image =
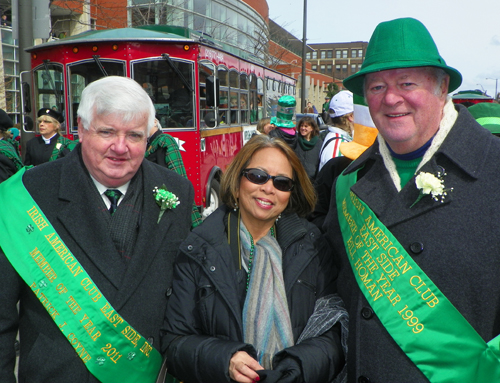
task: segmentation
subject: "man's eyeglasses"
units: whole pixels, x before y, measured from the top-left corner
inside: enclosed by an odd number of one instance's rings
[[[123,133],[119,132],[112,128],[102,127],[93,127],[96,135],[103,139],[108,140],[113,140],[117,137],[123,135]],[[129,131],[124,133],[126,140],[132,143],[138,143],[144,140],[145,136],[144,132],[140,131]]]
[[[287,192],[292,190],[294,186],[294,181],[288,177],[282,176],[272,176],[260,169],[254,168],[250,168],[242,170],[242,175],[246,177],[249,181],[255,184],[261,185],[267,183],[271,179],[273,180],[273,184],[276,189],[280,191]]]

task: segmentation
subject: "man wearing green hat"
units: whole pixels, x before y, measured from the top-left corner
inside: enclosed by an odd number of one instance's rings
[[[462,79],[460,72],[446,64],[426,27],[416,19],[404,18],[381,23],[376,28],[369,42],[365,60],[360,71],[344,80],[344,86],[355,94],[364,96],[379,134],[377,140],[338,177],[332,191],[332,203],[324,225],[339,265],[338,289],[350,315],[346,381],[353,382],[500,382],[500,285],[497,280],[500,273],[500,237],[500,196],[498,184],[498,164],[500,160],[500,140],[478,124],[465,107],[453,104],[448,94],[460,86]]]

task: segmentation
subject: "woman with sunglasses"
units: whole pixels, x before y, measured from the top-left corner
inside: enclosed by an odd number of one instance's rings
[[[293,151],[284,141],[264,135],[256,135],[244,146],[224,173],[221,184],[221,198],[224,204],[191,233],[181,246],[174,269],[174,280],[166,312],[162,349],[167,357],[168,372],[183,382],[199,382],[294,382],[323,383],[332,381],[344,365],[344,354],[341,346],[339,317],[345,319],[346,315],[335,292],[336,269],[330,252],[318,229],[302,218],[312,210],[316,199],[312,185],[299,160]],[[314,312],[317,320],[308,322]]]
[[[60,135],[60,130],[64,119],[63,115],[54,109],[46,108],[42,108],[37,112],[40,136],[35,137],[27,142],[25,159],[24,164],[36,166],[46,162],[52,161],[65,156],[76,147],[76,143],[73,141]]]

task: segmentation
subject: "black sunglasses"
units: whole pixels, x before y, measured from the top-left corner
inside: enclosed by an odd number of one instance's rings
[[[250,168],[248,169],[243,169],[242,173],[249,181],[255,184],[261,185],[267,183],[271,179],[273,180],[273,184],[276,189],[280,191],[287,192],[292,190],[294,186],[294,181],[288,177],[282,176],[272,176],[260,169],[254,168]]]

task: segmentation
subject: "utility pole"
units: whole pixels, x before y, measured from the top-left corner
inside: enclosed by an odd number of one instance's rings
[[[301,76],[302,80],[301,89],[301,104],[299,112],[301,113],[304,109],[306,104],[306,48],[307,14],[307,0],[304,0],[303,23],[303,27],[302,62],[302,71]]]
[[[498,100],[499,96],[498,98],[498,78],[487,78],[485,79],[491,80],[495,80],[496,83],[495,88],[495,92],[494,99],[497,100]]]
[[[34,118],[35,112],[35,105],[31,104],[32,89],[31,66],[31,55],[25,49],[34,45],[36,41],[45,42],[49,38],[50,30],[50,17],[49,0],[12,0],[12,13],[13,37],[17,39],[19,55],[19,69],[21,88],[20,88],[22,104],[19,111],[20,113],[22,128],[24,132],[34,132],[35,127]],[[29,134],[21,134],[22,145],[32,136]]]
[[[18,36],[19,40],[20,67],[21,71],[30,71],[31,67],[31,61],[30,54],[24,51],[25,49],[34,45],[36,40],[41,39],[42,43],[48,40],[51,28],[50,15],[50,0],[13,0],[12,5],[12,9],[13,15],[12,19],[13,23],[13,30],[14,36]]]

